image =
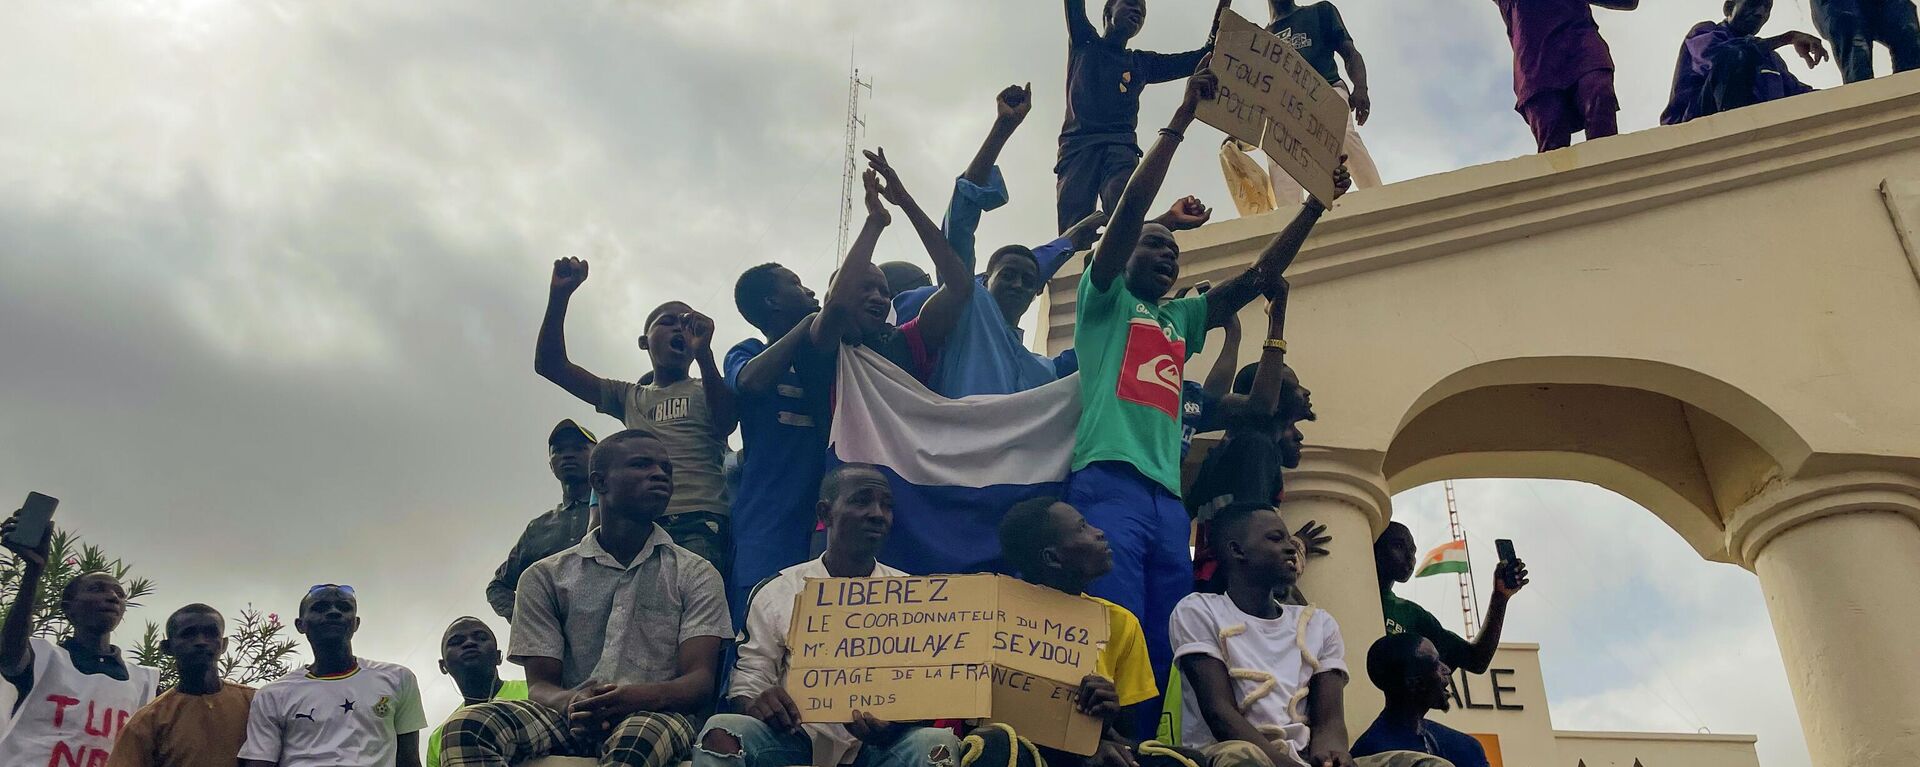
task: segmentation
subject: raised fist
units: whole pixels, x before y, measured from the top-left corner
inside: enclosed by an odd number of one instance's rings
[[[707,316],[697,311],[690,311],[681,316],[681,325],[687,337],[688,350],[697,356],[710,352],[711,342],[715,327],[713,320]]]
[[[1168,211],[1156,220],[1171,230],[1178,231],[1195,229],[1207,223],[1210,219],[1212,211],[1199,198],[1189,195],[1176,201]]]
[[[1202,101],[1211,101],[1217,97],[1219,86],[1218,78],[1210,69],[1212,53],[1209,53],[1202,59],[1195,72],[1188,80],[1186,90],[1183,98],[1182,109],[1190,115]]]
[[[564,257],[554,261],[550,289],[557,294],[569,295],[579,288],[587,278],[589,270],[588,262],[576,257]]]
[[[1031,83],[1024,86],[1008,86],[996,98],[997,119],[1016,125],[1024,121],[1031,109]]]

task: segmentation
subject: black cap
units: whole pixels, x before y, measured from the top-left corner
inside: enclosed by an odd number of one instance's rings
[[[564,419],[558,423],[550,433],[548,443],[550,449],[556,446],[564,439],[582,439],[589,445],[597,444],[597,439],[594,434],[570,419]]]

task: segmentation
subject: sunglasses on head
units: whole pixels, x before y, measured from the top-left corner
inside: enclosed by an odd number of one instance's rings
[[[354,589],[350,586],[342,584],[320,584],[314,586],[307,592],[307,596],[311,597],[324,590],[337,590],[349,596],[355,596]]]

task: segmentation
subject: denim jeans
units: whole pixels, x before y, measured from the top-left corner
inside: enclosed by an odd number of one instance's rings
[[[761,721],[738,713],[712,716],[696,741],[692,762],[695,767],[784,767],[812,764],[812,745],[805,733],[778,733]],[[863,746],[853,765],[857,767],[955,767],[958,763],[958,739],[950,730],[931,727],[920,727],[909,731],[887,748]],[[732,734],[740,743],[740,752],[729,754],[716,753],[705,746],[708,735],[717,730]]]

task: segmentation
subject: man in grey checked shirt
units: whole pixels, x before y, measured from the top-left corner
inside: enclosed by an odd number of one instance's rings
[[[549,755],[597,757],[602,765],[665,767],[685,759],[697,730],[693,719],[711,702],[723,640],[732,634],[721,578],[710,563],[678,545],[654,522],[672,499],[672,467],[665,445],[647,431],[627,430],[607,437],[592,452],[588,478],[599,499],[602,525],[577,545],[529,567],[520,580],[514,613],[509,660],[525,666],[530,700],[489,702],[461,710],[444,726],[441,763],[447,767],[502,767]]]

